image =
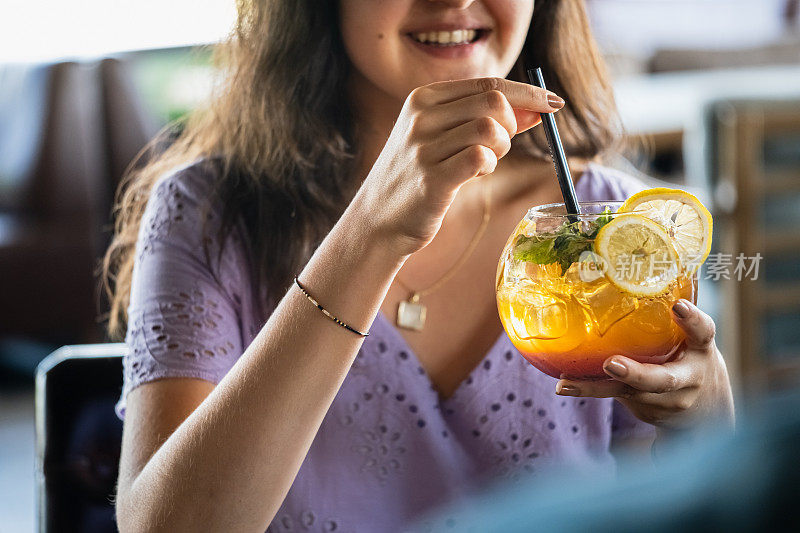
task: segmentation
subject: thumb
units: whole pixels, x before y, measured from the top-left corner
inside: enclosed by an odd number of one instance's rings
[[[537,125],[542,121],[539,113],[533,111],[522,109],[513,109],[517,123],[517,134],[521,133]]]
[[[687,347],[691,349],[706,350],[711,346],[715,338],[715,323],[709,316],[687,300],[681,298],[672,306],[673,319],[680,328],[686,333],[687,339],[686,338]]]

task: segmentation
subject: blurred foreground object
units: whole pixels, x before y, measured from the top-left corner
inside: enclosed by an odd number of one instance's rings
[[[736,435],[716,435],[711,431],[695,435],[691,441],[678,442],[661,456],[656,467],[623,465],[618,480],[597,480],[578,473],[550,472],[528,482],[504,487],[449,507],[434,517],[421,522],[413,531],[501,532],[506,533],[540,531],[611,533],[625,532],[726,531],[797,531],[800,527],[800,513],[795,499],[800,478],[800,389],[759,403],[745,414],[741,428]]]
[[[36,381],[36,467],[38,532],[86,532],[96,533],[117,531],[112,497],[115,491],[121,442],[122,424],[114,412],[114,406],[119,397],[122,385],[122,357],[127,349],[122,343],[72,346],[65,346],[48,356],[38,367]]]

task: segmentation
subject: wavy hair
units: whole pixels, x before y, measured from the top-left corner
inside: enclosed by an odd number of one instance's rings
[[[216,164],[214,193],[223,199],[222,225],[219,237],[222,243],[239,217],[244,217],[256,263],[255,280],[268,289],[266,309],[277,303],[285,289],[347,207],[357,189],[358,142],[352,106],[345,96],[351,66],[343,46],[338,23],[338,2],[315,2],[311,0],[237,0],[238,18],[228,41],[216,48],[215,59],[222,81],[207,105],[191,114],[183,123],[171,125],[166,134],[153,141],[123,178],[116,195],[114,236],[102,262],[102,280],[110,305],[107,330],[110,338],[120,338],[125,331],[138,229],[151,191],[156,181],[166,172],[193,160],[205,159]],[[525,82],[525,65],[542,66],[549,88],[563,96],[571,104],[556,115],[569,155],[594,158],[611,146],[617,135],[616,110],[604,66],[591,33],[582,0],[537,0],[525,46],[509,78]],[[534,157],[543,157],[547,143],[539,132],[515,137],[515,146]]]

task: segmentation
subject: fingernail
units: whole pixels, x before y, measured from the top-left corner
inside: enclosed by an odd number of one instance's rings
[[[558,385],[556,392],[558,395],[575,396],[580,396],[580,388],[570,385]]]
[[[624,377],[628,372],[627,366],[617,361],[613,360],[605,365],[605,370],[614,375],[620,377]]]
[[[672,308],[675,314],[680,318],[687,318],[691,311],[687,303],[683,300],[678,300],[673,306]]]
[[[556,109],[560,109],[564,107],[565,103],[564,99],[553,93],[548,93],[547,100],[551,108]]]

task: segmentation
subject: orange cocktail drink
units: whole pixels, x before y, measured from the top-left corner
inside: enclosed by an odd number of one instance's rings
[[[691,257],[678,234],[687,228],[680,223],[692,223],[686,215],[664,219],[658,206],[658,215],[653,215],[652,205],[643,205],[641,210],[630,207],[620,214],[621,201],[581,203],[581,216],[567,217],[562,203],[531,208],[510,237],[498,265],[496,288],[499,315],[510,340],[528,361],[543,372],[558,378],[583,379],[606,379],[602,364],[611,355],[622,355],[645,363],[663,363],[676,354],[684,339],[684,334],[671,318],[671,306],[680,298],[696,301],[696,270],[703,259]]]

